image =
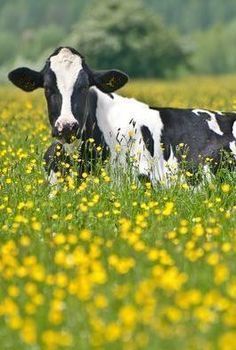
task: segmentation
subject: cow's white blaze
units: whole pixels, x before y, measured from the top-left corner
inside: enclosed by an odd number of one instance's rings
[[[214,113],[206,110],[200,109],[194,109],[193,112],[194,113],[197,115],[199,115],[201,113],[205,113],[209,115],[210,116],[210,120],[207,120],[208,125],[210,130],[211,130],[219,135],[221,135],[222,136],[223,134],[217,121]]]
[[[71,98],[73,91],[74,85],[77,79],[79,72],[83,69],[82,64],[82,60],[80,56],[72,53],[68,48],[62,48],[58,54],[50,58],[50,67],[55,74],[56,78],[57,86],[61,94],[62,98],[62,103],[61,112],[55,124],[59,131],[62,131],[64,125],[69,124],[76,122],[76,120],[72,113],[71,102]]]

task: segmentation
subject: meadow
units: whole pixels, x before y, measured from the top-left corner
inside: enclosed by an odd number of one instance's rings
[[[43,92],[27,94],[7,85],[0,88],[0,350],[86,350],[90,349],[137,350],[236,350],[236,342],[236,174],[225,171],[200,187],[197,191],[186,183],[177,184],[170,188],[152,188],[150,184],[139,184],[127,174],[122,174],[119,182],[114,181],[106,164],[100,167],[95,175],[83,174],[83,181],[77,183],[71,175],[61,182],[59,190],[53,189],[54,197],[49,197],[50,189],[46,182],[43,166],[43,154],[51,142],[50,131]],[[156,106],[197,107],[221,110],[236,110],[236,76],[219,77],[192,77],[174,81],[132,81],[120,92],[125,95],[132,96]]]

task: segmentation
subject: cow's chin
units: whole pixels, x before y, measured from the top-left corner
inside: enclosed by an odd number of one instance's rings
[[[68,137],[70,136],[64,137],[65,136],[61,136],[56,138],[58,142],[60,142],[62,144],[71,144],[75,142],[76,138],[77,137],[73,136]]]

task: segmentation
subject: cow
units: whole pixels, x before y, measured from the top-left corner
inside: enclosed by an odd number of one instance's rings
[[[140,178],[145,177],[154,184],[159,183],[167,184],[184,162],[191,174],[196,173],[199,165],[216,172],[225,153],[231,157],[230,165],[235,165],[236,155],[236,113],[225,113],[202,109],[155,108],[134,99],[120,96],[114,92],[126,84],[129,77],[124,73],[116,69],[101,71],[91,69],[81,54],[73,48],[67,47],[59,47],[50,55],[41,71],[37,71],[26,68],[18,68],[9,73],[9,80],[18,87],[25,91],[30,92],[38,88],[44,89],[52,132],[52,136],[56,139],[47,150],[44,157],[50,183],[55,184],[62,155],[66,162],[70,163],[70,152],[80,139],[80,146],[78,150],[80,161],[78,168],[79,177],[86,171],[91,171],[99,158],[105,160],[108,156],[112,165],[126,167],[128,163],[132,164],[133,170]],[[89,150],[87,141],[93,139],[93,150]],[[206,167],[206,160],[210,161]]]

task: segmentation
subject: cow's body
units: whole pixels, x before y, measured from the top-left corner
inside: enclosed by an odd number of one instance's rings
[[[222,162],[222,151],[231,155],[236,159],[236,113],[225,113],[196,109],[154,108],[133,99],[123,97],[116,94],[105,94],[96,88],[92,87],[89,94],[89,105],[87,119],[81,137],[85,144],[88,139],[94,139],[94,149],[101,145],[103,152],[103,160],[110,154],[112,166],[118,166],[127,167],[127,156],[132,163],[133,169],[137,175],[145,175],[154,183],[160,182],[165,184],[169,184],[173,175],[178,171],[179,165],[184,159],[187,170],[196,171],[199,165],[208,163],[207,170],[215,171]],[[89,163],[89,155],[82,151],[80,156],[82,160]],[[49,168],[51,172],[49,178],[55,179],[54,173],[57,169]],[[80,167],[80,174],[89,169],[85,166]],[[67,153],[69,144],[64,144],[64,148]]]
[[[102,150],[99,154],[104,161],[110,152],[112,165],[125,167],[131,162],[133,171],[138,175],[147,176],[153,183],[160,182],[169,183],[172,176],[178,169],[180,163],[187,162],[187,168],[195,172],[200,164],[205,164],[207,159],[210,163],[210,168],[215,171],[221,162],[223,151],[231,155],[235,165],[236,156],[236,113],[224,113],[195,109],[153,108],[134,99],[127,98],[111,93],[127,82],[127,78],[125,74],[116,70],[101,72],[92,71],[78,52],[69,48],[59,48],[49,57],[44,68],[41,72],[36,72],[23,67],[10,73],[9,77],[16,85],[27,91],[31,91],[38,87],[44,87],[47,100],[52,133],[58,140],[50,146],[45,155],[50,182],[55,183],[56,174],[62,155],[69,162],[68,150],[73,146],[72,137],[82,140],[79,151],[81,160],[79,167],[79,176],[85,171],[89,171],[96,162],[98,155],[97,147]],[[88,151],[87,140],[94,139],[93,151]]]

